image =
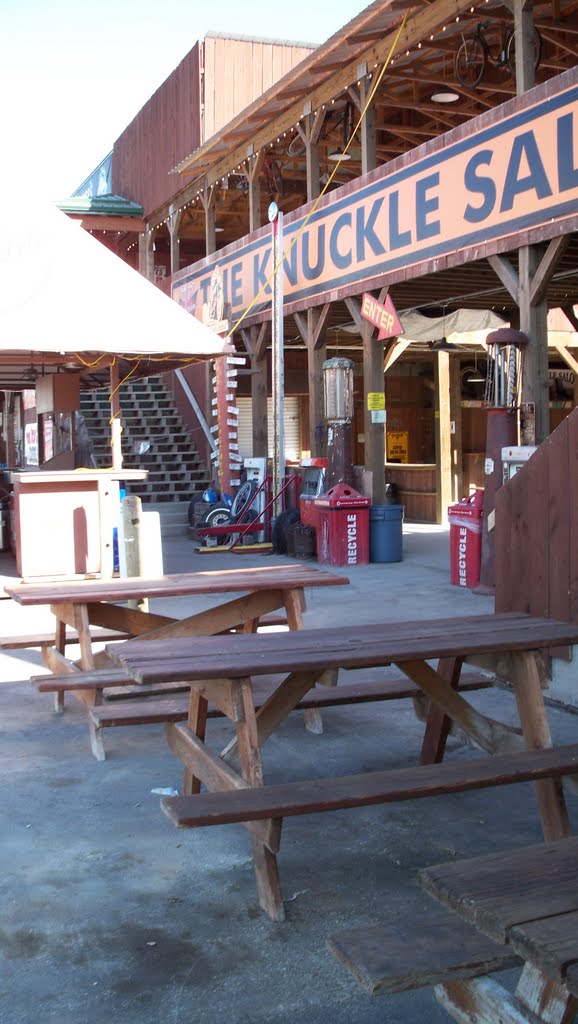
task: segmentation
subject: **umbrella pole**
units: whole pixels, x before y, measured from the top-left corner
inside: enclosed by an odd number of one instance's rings
[[[111,444],[112,466],[113,470],[120,470],[122,466],[121,435],[122,430],[120,416],[119,366],[117,361],[115,360],[110,367],[110,396],[111,418]]]

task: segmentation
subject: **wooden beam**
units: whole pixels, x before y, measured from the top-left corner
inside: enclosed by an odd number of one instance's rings
[[[488,261],[498,277],[514,301],[519,305],[520,285],[519,277],[511,264],[506,258],[497,255],[488,257]]]
[[[455,18],[470,6],[471,0],[434,0],[429,6],[416,8],[414,15],[410,15],[398,39],[399,25],[393,28],[365,50],[357,53],[352,61],[337,65],[337,71],[307,93],[307,101],[315,111],[358,80],[358,70],[360,63],[365,62],[370,69],[376,64],[382,64],[387,59],[396,40],[398,52],[410,49],[434,32],[450,18]],[[292,128],[303,117],[303,99],[301,98],[274,117],[264,113],[267,123],[251,135],[251,142],[255,150],[267,145],[281,133]],[[207,181],[214,182],[240,163],[246,156],[246,144],[241,144],[207,172]],[[184,161],[179,166],[180,173],[196,173],[194,154],[188,162]]]
[[[533,276],[530,288],[530,305],[537,305],[544,299],[548,285],[551,280],[555,270],[570,241],[570,235],[564,235],[551,240],[545,253],[541,259]]]
[[[435,430],[436,452],[436,523],[442,524],[447,522],[447,509],[452,499],[452,469],[451,442],[449,353],[441,351],[437,353],[434,370],[435,374]]]
[[[554,342],[553,346],[559,353],[570,369],[572,369],[578,377],[578,362],[565,346],[558,342]]]

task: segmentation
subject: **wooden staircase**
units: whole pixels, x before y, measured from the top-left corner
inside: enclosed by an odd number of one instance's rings
[[[127,493],[138,494],[145,503],[188,503],[194,493],[209,486],[210,480],[209,474],[196,449],[193,439],[174,404],[172,395],[161,377],[156,376],[121,385],[120,394],[123,466],[132,469],[144,469],[148,471],[148,480],[127,484]],[[111,465],[110,442],[110,411],[109,394],[106,389],[81,393],[81,411],[85,418],[93,443],[97,468]]]

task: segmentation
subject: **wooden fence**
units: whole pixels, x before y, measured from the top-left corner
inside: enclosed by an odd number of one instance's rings
[[[540,616],[578,623],[578,409],[575,409],[539,448],[517,475],[498,491],[496,498],[495,572],[496,578],[495,608],[497,612],[518,611]],[[568,657],[568,651],[556,650],[551,652],[559,657]]]

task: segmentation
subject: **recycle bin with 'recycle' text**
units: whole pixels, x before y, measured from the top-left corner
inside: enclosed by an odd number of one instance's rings
[[[484,490],[479,488],[466,499],[448,508],[448,518],[450,525],[450,561],[451,583],[460,587],[473,588],[479,585],[480,578],[483,506]]]
[[[369,560],[369,512],[370,500],[345,483],[338,483],[314,501],[318,514],[317,539],[317,555],[320,562],[336,566],[366,564]]]

